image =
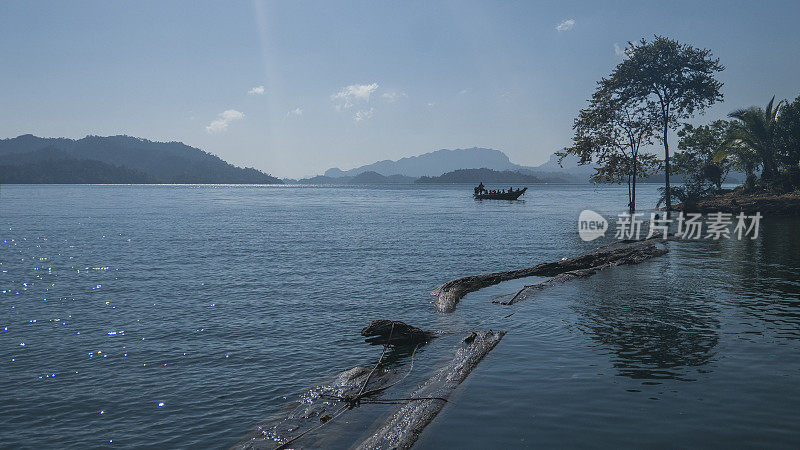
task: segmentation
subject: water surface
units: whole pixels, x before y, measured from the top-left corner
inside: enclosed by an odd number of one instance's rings
[[[491,297],[519,289],[512,283],[467,295],[452,315],[435,314],[429,293],[440,283],[459,276],[524,267],[581,253],[598,244],[579,241],[574,226],[578,214],[584,207],[615,215],[626,202],[625,188],[559,185],[532,186],[521,202],[475,202],[468,187],[52,186],[3,186],[0,190],[0,366],[4,378],[0,391],[0,442],[9,447],[185,446],[224,447],[236,442],[257,423],[296,399],[305,389],[342,370],[376,360],[376,348],[363,343],[358,331],[373,318],[392,318],[435,330],[504,329],[510,333],[460,388],[456,398],[421,437],[422,447],[587,446],[762,445],[797,446],[800,442],[794,429],[799,401],[800,244],[794,236],[798,221],[765,219],[760,240],[744,242],[675,243],[667,256],[549,289],[536,298],[508,308],[490,304]],[[442,343],[420,354],[419,377],[449,355],[452,348]],[[652,208],[657,197],[655,185],[641,185],[639,204]]]

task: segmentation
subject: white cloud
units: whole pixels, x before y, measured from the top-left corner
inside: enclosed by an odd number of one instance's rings
[[[624,49],[620,47],[618,43],[614,43],[614,52],[616,56],[620,57],[624,57],[625,55],[625,51]]]
[[[560,23],[555,27],[557,31],[561,32],[570,30],[574,27],[575,23],[576,23],[574,19],[566,19]]]
[[[337,93],[332,95],[331,98],[336,104],[337,110],[348,109],[352,107],[357,101],[369,102],[371,94],[380,86],[376,83],[360,85],[356,84],[347,86],[343,88]]]
[[[252,95],[262,95],[265,93],[265,89],[263,85],[258,86],[254,87],[247,92],[247,94]]]
[[[459,95],[464,95],[468,93],[469,91],[468,89],[464,89],[460,91],[459,90]]]
[[[406,93],[402,92],[394,91],[391,91],[381,94],[381,98],[385,99],[387,102],[392,103],[401,98],[406,98],[408,97]]]
[[[355,122],[358,123],[364,120],[366,120],[372,117],[374,113],[374,108],[370,108],[369,110],[361,110],[357,111],[354,117]]]
[[[244,118],[244,114],[241,112],[236,110],[230,109],[219,114],[217,119],[213,120],[209,125],[205,127],[207,133],[212,134],[221,133],[227,131],[229,124],[233,122]]]
[[[287,112],[287,117],[290,116],[300,116],[304,113],[303,112],[302,108],[298,107]]]
[[[427,106],[432,108],[433,107],[437,104],[434,102],[429,102],[428,101]]]

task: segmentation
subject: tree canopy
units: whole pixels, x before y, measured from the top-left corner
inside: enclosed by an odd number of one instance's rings
[[[666,192],[667,210],[671,209],[670,186],[670,156],[668,138],[669,132],[678,128],[683,121],[716,102],[724,100],[721,90],[723,84],[715,78],[716,73],[724,70],[718,59],[713,57],[710,50],[697,48],[656,34],[651,42],[643,38],[637,43],[630,43],[625,51],[625,59],[616,66],[609,78],[608,84],[625,98],[653,106],[649,110],[658,125],[655,136],[663,143],[665,152],[664,160],[666,180]]]

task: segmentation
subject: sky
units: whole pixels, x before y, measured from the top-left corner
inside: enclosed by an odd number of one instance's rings
[[[796,98],[800,93],[800,1],[737,2],[505,1],[197,1],[4,1],[0,2],[0,139],[31,133],[39,136],[79,138],[88,135],[128,135],[161,141],[180,141],[218,155],[233,164],[254,167],[280,177],[300,177],[318,174],[331,167],[348,169],[380,160],[412,156],[444,148],[490,147],[504,151],[514,163],[536,166],[570,143],[572,122],[602,76],[607,76],[622,57],[618,51],[629,41],[660,34],[712,51],[727,68],[720,74],[725,100],[694,121],[720,119],[735,108],[766,104],[771,97]]]

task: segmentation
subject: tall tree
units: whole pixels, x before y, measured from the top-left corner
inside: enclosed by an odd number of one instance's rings
[[[775,97],[773,96],[765,109],[755,106],[730,112],[729,117],[735,119],[731,126],[731,137],[742,146],[749,149],[757,155],[762,166],[761,180],[767,182],[774,182],[778,175],[777,156],[778,146],[778,116],[784,101],[779,102],[777,106],[774,105]]]
[[[559,153],[561,160],[569,154],[579,157],[579,164],[597,163],[598,167],[592,177],[594,182],[620,183],[627,179],[629,198],[628,206],[631,212],[635,211],[636,199],[636,181],[642,174],[646,176],[655,173],[660,166],[660,161],[652,155],[639,153],[641,146],[652,143],[655,122],[650,111],[653,105],[624,97],[619,90],[614,90],[608,79],[602,79],[589,102],[589,106],[581,110],[573,125],[575,132],[572,146]]]
[[[636,44],[630,43],[626,50],[626,58],[615,68],[610,77],[610,84],[616,89],[623,91],[626,97],[655,105],[652,112],[659,124],[657,136],[664,146],[665,190],[667,215],[671,209],[669,131],[678,128],[683,120],[724,98],[720,91],[723,84],[714,78],[716,73],[725,70],[717,58],[713,58],[709,50],[696,48],[665,37],[656,35],[651,43],[643,38]]]

